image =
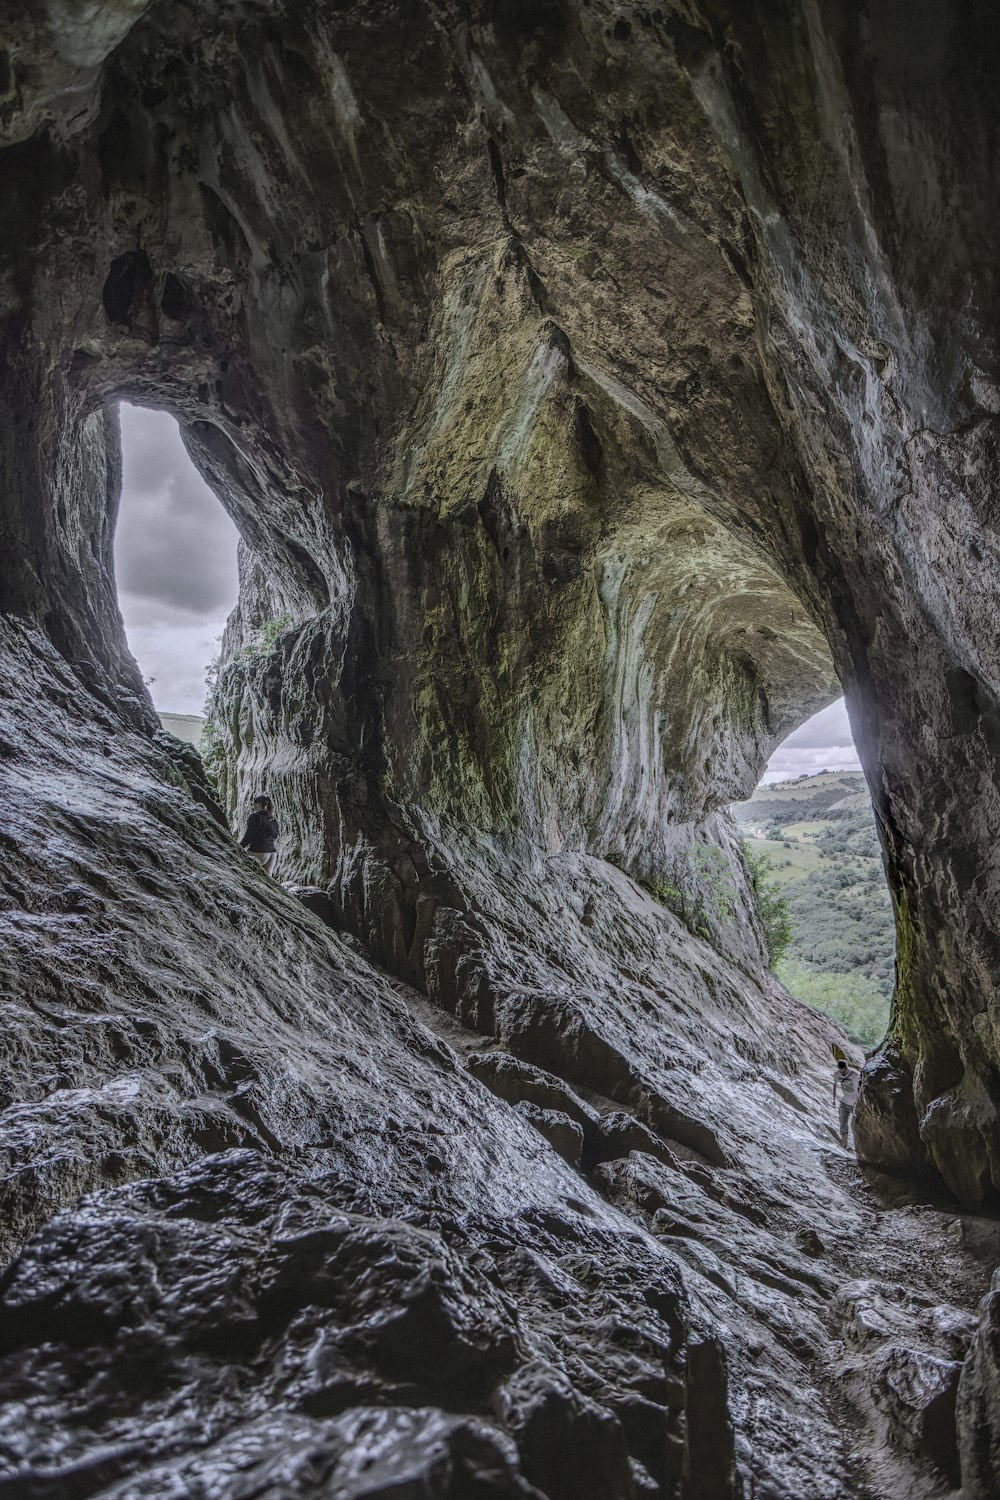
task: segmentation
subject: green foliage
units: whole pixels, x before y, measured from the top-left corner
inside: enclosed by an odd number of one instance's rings
[[[839,973],[854,973],[875,985],[887,1003],[892,993],[895,968],[895,939],[892,909],[879,861],[876,874],[859,861],[848,868],[827,863],[788,886],[790,907],[796,930],[789,956],[815,969]]]
[[[889,1001],[876,983],[860,974],[829,971],[825,972],[791,958],[786,958],[776,967],[777,976],[793,995],[840,1023],[855,1040],[868,1049],[876,1046],[884,1038],[889,1018]]]
[[[715,845],[695,844],[692,848],[675,857],[671,865],[652,881],[649,888],[653,896],[676,915],[693,934],[711,941],[721,926],[732,919],[737,893],[725,853]],[[792,924],[788,902],[778,882],[772,878],[772,864],[765,854],[757,852],[745,839],[741,841],[756,909],[765,935],[770,967],[774,967],[784,954],[792,938]]]
[[[839,1021],[863,1046],[875,1046],[885,1034],[895,978],[895,924],[867,789],[860,774],[846,773],[836,776],[818,776],[759,788],[751,801],[733,808],[737,821],[752,832],[751,846],[757,854],[777,855],[772,869],[788,905],[793,930],[791,940],[775,969],[785,986],[800,998]],[[901,929],[901,960],[905,935]]]
[[[677,916],[692,933],[710,941],[720,926],[733,916],[733,886],[725,854],[716,846],[697,844],[673,860],[672,864],[650,883],[651,894]]]
[[[837,779],[817,778],[758,789],[753,800],[733,809],[740,824],[765,831],[768,838],[751,837],[754,849],[774,857],[774,872],[789,903],[794,933],[786,954],[811,972],[857,976],[873,983],[888,1004],[895,980],[895,927],[869,800],[862,777],[847,774]]]
[[[212,659],[206,670],[206,698],[203,711],[205,721],[201,738],[201,756],[211,772],[215,764],[221,760],[222,750],[217,718],[219,681],[222,670],[221,652]],[[292,617],[286,614],[263,621],[250,642],[234,655],[232,666],[245,667],[272,654],[279,638],[293,623]]]
[[[770,969],[774,969],[783,958],[791,943],[794,932],[789,900],[782,892],[781,884],[773,878],[773,864],[765,852],[756,850],[746,838],[741,838],[741,848],[747,868],[760,922],[764,933]]]
[[[292,617],[287,614],[268,619],[259,626],[251,640],[235,655],[234,662],[239,665],[246,666],[271,655],[280,637],[293,623]]]
[[[273,651],[278,639],[293,623],[291,615],[286,614],[281,616],[266,620],[261,626],[258,632],[256,654],[261,655],[269,655]]]

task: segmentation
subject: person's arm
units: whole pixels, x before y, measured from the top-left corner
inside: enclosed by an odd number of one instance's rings
[[[239,842],[241,847],[246,848],[248,847],[252,837],[252,814],[247,823],[245,833]]]

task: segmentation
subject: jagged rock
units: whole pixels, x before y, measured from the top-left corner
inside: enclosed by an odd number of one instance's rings
[[[873,1368],[874,1396],[878,1405],[889,1415],[894,1438],[912,1448],[942,1472],[954,1486],[959,1483],[959,1470],[955,1410],[961,1365],[898,1345],[891,1345],[880,1351]]]
[[[529,1102],[541,1108],[559,1111],[576,1123],[584,1133],[597,1130],[599,1116],[557,1077],[507,1054],[500,1052],[475,1052],[466,1057],[466,1066],[473,1075],[484,1083],[494,1094],[512,1104]]]
[[[601,1117],[596,1133],[598,1143],[595,1148],[598,1161],[607,1161],[627,1156],[634,1151],[641,1152],[676,1169],[678,1164],[673,1152],[647,1127],[623,1111],[613,1111]]]
[[[814,1229],[804,1227],[795,1232],[795,1245],[806,1254],[813,1257],[822,1256],[825,1252],[825,1247],[820,1237]]]
[[[252,1440],[252,1470],[267,1478],[287,1446],[288,1480],[307,1494],[329,1474],[355,1495],[370,1433],[385,1434],[371,1451],[398,1447],[379,1483],[423,1483],[427,1495],[502,1494],[534,1494],[513,1469],[515,1448],[494,1431],[432,1412],[392,1413],[393,1402],[414,1407],[459,1403],[466,1412],[497,1407],[528,1454],[524,1471],[547,1468],[541,1431],[562,1432],[548,1460],[573,1448],[624,1496],[632,1495],[628,1455],[620,1426],[612,1412],[577,1393],[569,1376],[554,1369],[546,1378],[557,1409],[546,1419],[528,1392],[542,1390],[534,1376],[509,1381],[519,1368],[533,1370],[496,1255],[476,1266],[475,1246],[460,1235],[452,1247],[434,1230],[342,1210],[337,1204],[339,1183],[298,1178],[253,1152],[214,1157],[182,1174],[95,1196],[52,1222],[15,1262],[3,1281],[0,1386],[9,1397],[2,1426],[8,1473],[24,1486],[73,1485],[96,1464],[107,1487],[140,1468],[134,1492],[142,1495],[167,1481],[197,1483],[215,1495],[243,1494],[238,1482],[207,1478],[240,1445],[240,1431],[265,1397],[276,1419]],[[151,1433],[147,1417],[161,1393],[193,1385],[208,1398]],[[52,1424],[64,1401],[88,1421],[72,1435]],[[348,1406],[354,1418],[320,1429],[290,1418],[335,1419]],[[208,1441],[210,1457],[190,1464],[186,1450]],[[311,1452],[320,1474],[298,1473]],[[617,1356],[605,1365],[611,1381],[617,1379]],[[603,1361],[591,1337],[592,1370]],[[671,1340],[664,1329],[659,1347],[666,1354]],[[356,1432],[357,1450],[339,1439]]]
[[[926,1339],[937,1355],[952,1361],[965,1359],[976,1327],[976,1318],[966,1310],[945,1304],[935,1304],[914,1291],[911,1286],[874,1279],[847,1281],[840,1286],[833,1301],[831,1311],[847,1341],[857,1348],[920,1337]]]
[[[580,1124],[563,1111],[541,1107],[525,1099],[516,1108],[553,1147],[564,1160],[577,1168],[581,1165],[584,1143],[584,1133]]]
[[[736,1471],[734,1435],[726,1414],[728,1410],[728,1386],[725,1354],[719,1340],[710,1339],[693,1345],[689,1351],[686,1378],[689,1416],[684,1455],[685,1493],[699,1500],[738,1500],[743,1487]]]
[[[572,1500],[589,1489],[613,1500],[633,1500],[635,1490],[624,1435],[616,1417],[580,1396],[558,1372],[538,1364],[523,1367],[499,1395],[506,1423],[517,1442],[524,1473],[551,1500]],[[668,1480],[661,1468],[658,1485]]]
[[[920,1138],[917,1116],[914,1108],[911,1072],[896,1053],[884,1049],[864,1067],[863,1092],[854,1116],[854,1134],[856,1148],[861,1159],[893,1168],[918,1169],[927,1163],[927,1153]]]
[[[555,1144],[550,1129],[559,1132],[559,1152],[578,1166],[583,1158],[588,1169],[600,1163],[641,1151],[676,1168],[678,1164],[672,1152],[648,1127],[624,1111],[609,1111],[602,1115],[586,1104],[554,1075],[505,1053],[472,1053],[466,1060],[467,1068],[497,1095],[514,1104]],[[568,1136],[557,1121],[561,1118],[574,1127]]]
[[[831,1025],[788,998],[771,974],[727,802],[748,793],[777,741],[844,687],[870,785],[898,922],[898,987],[889,1041],[866,1070],[857,1137],[864,1158],[911,1173],[932,1165],[965,1202],[989,1212],[1000,1190],[998,983],[1000,667],[995,627],[997,343],[993,169],[995,10],[978,0],[907,12],[766,0],[630,10],[608,0],[531,7],[466,0],[75,4],[10,1],[0,28],[0,375],[0,622],[2,1230],[8,1316],[0,1380],[7,1487],[124,1496],[290,1494],[542,1495],[537,1430],[576,1426],[597,1477],[636,1493],[838,1500],[882,1483],[882,1435],[924,1422],[900,1372],[877,1434],[863,1396],[865,1349],[847,1394],[823,1382],[834,1361],[825,1316],[839,1278],[912,1281],[921,1310],[918,1364],[958,1336],[928,1311],[982,1292],[981,1260],[928,1213],[876,1212],[847,1164],[823,1157]],[[163,736],[120,627],[112,562],[121,396],[167,409],[242,533],[240,601],[223,640],[211,768],[230,819],[266,771],[284,834],[278,877],[307,890],[327,925],[233,850],[196,762]],[[566,1086],[543,1103],[579,1128],[593,1186],[460,1061],[492,1043]],[[991,1434],[995,1401],[984,1334],[967,1369],[967,1410]],[[805,1221],[828,1247],[821,1266],[789,1244]],[[910,1494],[918,1458],[901,1456],[890,1486]],[[983,1453],[962,1418],[971,1486]],[[557,1370],[540,1392],[521,1371]]]
[[[293,895],[308,909],[329,926],[336,927],[336,909],[328,893],[318,887],[290,884],[285,887]]]
[[[432,1410],[362,1406],[321,1423],[283,1412],[255,1417],[238,1430],[177,1464],[162,1463],[148,1473],[101,1490],[112,1500],[151,1500],[166,1493],[181,1493],[195,1500],[252,1494],[266,1500],[306,1500],[334,1494],[347,1500],[387,1500],[402,1493],[452,1500],[541,1500],[540,1493],[517,1472],[517,1455],[512,1443],[488,1424]],[[78,1475],[27,1469],[18,1479],[25,1495],[64,1492],[78,1479],[82,1486],[100,1481],[113,1470],[120,1453]]]
[[[989,1500],[996,1487],[996,1477],[1000,1469],[1000,1271],[993,1276],[991,1289],[980,1305],[978,1327],[958,1382],[956,1415],[963,1495],[970,1500]]]

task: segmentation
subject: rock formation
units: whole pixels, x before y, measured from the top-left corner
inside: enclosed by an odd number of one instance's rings
[[[2,612],[4,1241],[0,1359],[0,1487],[30,1496],[654,1497],[817,1497],[988,1492],[997,1425],[994,1308],[972,1317],[1000,1251],[990,1219],[1000,1187],[996,576],[995,103],[991,59],[1000,23],[982,2],[910,7],[694,0],[650,10],[598,0],[260,3],[256,0],[5,0],[0,10]],[[749,793],[772,746],[843,686],[873,796],[898,923],[898,987],[889,1039],[867,1068],[857,1135],[869,1162],[929,1178],[912,1198],[876,1173],[866,1183],[824,1144],[829,1025],[789,999],[769,974],[726,804]],[[234,849],[197,756],[161,732],[122,633],[110,554],[118,490],[116,399],[167,408],[241,532],[241,598],[225,638],[209,764],[230,816],[265,782],[285,830],[278,887]],[[690,932],[646,888],[681,875],[699,885],[705,919]]]

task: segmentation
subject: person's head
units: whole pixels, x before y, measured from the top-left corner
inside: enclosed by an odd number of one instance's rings
[[[272,811],[272,804],[270,799],[264,795],[257,795],[253,801],[253,806],[255,811],[269,813]]]
[[[848,1064],[845,1059],[839,1059],[837,1062],[837,1068],[843,1072],[847,1072]]]

